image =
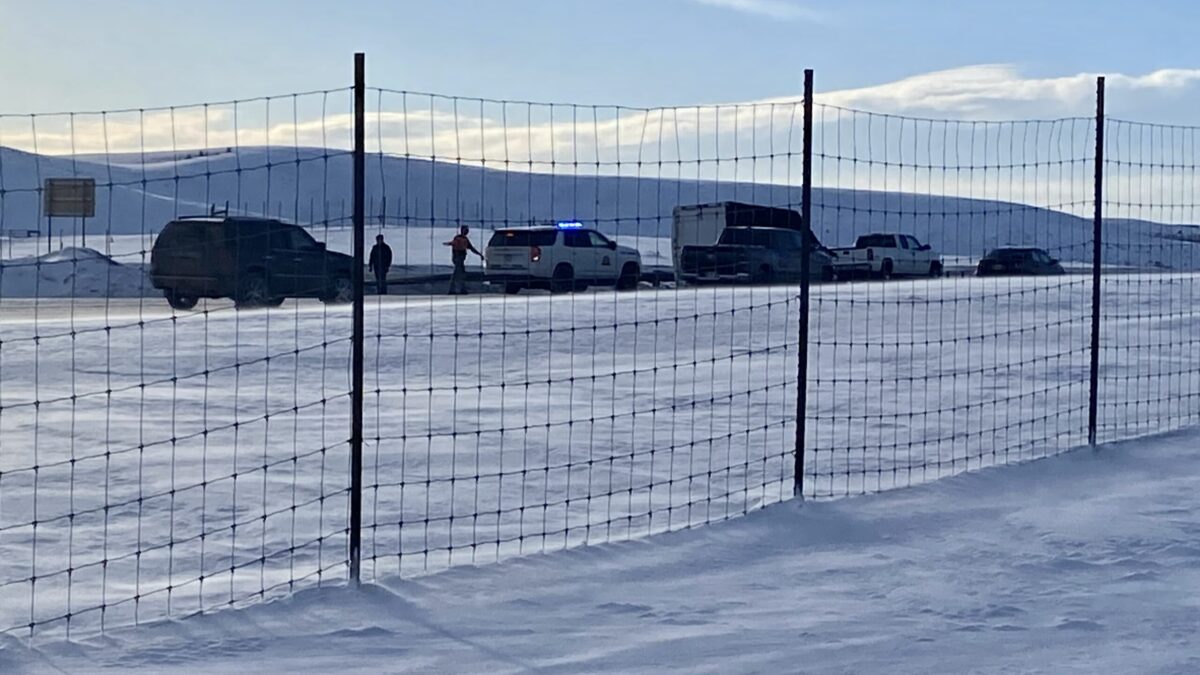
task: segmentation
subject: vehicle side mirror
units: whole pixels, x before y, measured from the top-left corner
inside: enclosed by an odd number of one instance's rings
[[[616,250],[618,245],[614,242],[610,240],[609,242],[608,240],[607,247],[611,250]]]
[[[1057,259],[1052,259],[1054,258],[1050,259],[1050,264],[1059,264],[1060,261]]]
[[[928,244],[924,244],[920,246],[918,250],[923,251],[927,251],[931,250],[931,246]]]

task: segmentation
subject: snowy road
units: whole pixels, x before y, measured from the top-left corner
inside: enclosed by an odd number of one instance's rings
[[[1191,673],[1200,669],[1200,606],[1192,590],[1200,584],[1200,503],[1195,478],[1200,472],[1200,434],[1192,432],[1076,452],[1029,464],[964,475],[915,488],[837,502],[780,504],[734,521],[638,541],[518,559],[476,569],[456,569],[415,580],[388,579],[359,591],[325,587],[250,608],[128,629],[77,644],[50,643],[30,651],[16,638],[0,638],[0,670],[11,673],[180,671],[196,673],[574,672],[1098,673]]]

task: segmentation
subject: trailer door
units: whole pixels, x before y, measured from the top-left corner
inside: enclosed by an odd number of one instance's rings
[[[683,246],[711,246],[716,244],[726,226],[726,209],[724,203],[698,206],[677,206],[674,212],[672,242],[673,262],[677,280],[680,268],[680,256]]]

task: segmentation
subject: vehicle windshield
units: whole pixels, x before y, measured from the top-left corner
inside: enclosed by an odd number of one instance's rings
[[[866,235],[858,238],[857,243],[857,248],[869,248],[873,247],[880,248],[887,248],[895,246],[895,237],[892,235]]]
[[[488,246],[499,247],[508,247],[553,246],[558,231],[552,230],[499,230],[494,233],[489,242]]]
[[[722,234],[720,243],[727,245],[742,246],[763,246],[765,247],[770,245],[770,230],[743,228],[728,228]]]
[[[174,222],[165,227],[156,240],[155,246],[163,250],[194,246],[200,246],[204,245],[206,229],[204,224],[195,224],[184,222]]]
[[[291,234],[292,244],[297,250],[312,250],[319,249],[320,245],[312,235],[300,227],[288,228]]]
[[[1028,249],[994,249],[987,254],[987,258],[1003,260],[1019,260],[1032,257],[1033,251]]]
[[[612,242],[598,232],[588,230],[588,236],[593,247],[601,247],[599,248],[608,247]]]

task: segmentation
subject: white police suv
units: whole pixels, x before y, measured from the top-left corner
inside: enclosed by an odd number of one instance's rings
[[[486,278],[489,283],[503,285],[507,293],[514,294],[525,288],[544,288],[556,293],[584,290],[590,285],[612,285],[619,289],[631,289],[637,287],[642,269],[640,253],[635,249],[619,245],[604,235],[577,222],[561,222],[553,226],[502,229],[495,231],[486,248]]]

